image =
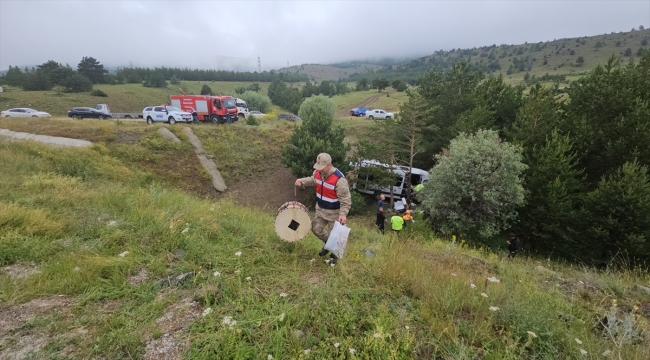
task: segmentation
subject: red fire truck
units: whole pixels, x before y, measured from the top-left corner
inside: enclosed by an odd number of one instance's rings
[[[236,99],[229,96],[190,95],[184,94],[182,95],[171,95],[170,98],[172,106],[178,107],[185,111],[192,113],[196,112],[199,121],[209,121],[215,123],[231,123],[238,120],[238,111],[236,105]]]

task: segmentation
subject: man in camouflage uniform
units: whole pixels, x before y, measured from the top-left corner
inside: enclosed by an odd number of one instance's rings
[[[312,230],[315,235],[325,243],[329,235],[329,231],[333,228],[335,221],[339,221],[342,225],[346,223],[346,217],[350,209],[352,201],[348,183],[343,173],[333,166],[331,156],[325,152],[318,155],[316,164],[314,166],[315,171],[312,176],[295,180],[295,185],[300,187],[311,186],[316,186],[316,195],[318,199],[316,206],[316,211],[315,216],[312,222]],[[337,259],[332,253],[330,259],[330,264],[335,264]],[[327,255],[328,251],[323,248],[318,255],[323,256]],[[324,227],[328,227],[327,231]]]

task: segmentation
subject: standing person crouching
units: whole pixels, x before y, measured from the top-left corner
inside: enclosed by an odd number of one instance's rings
[[[329,236],[329,231],[333,228],[335,221],[339,221],[342,225],[346,223],[346,217],[350,209],[352,201],[348,183],[343,173],[332,165],[332,160],[330,155],[326,153],[322,153],[318,155],[316,164],[313,166],[315,170],[312,176],[295,180],[295,186],[303,187],[308,186],[315,186],[317,199],[316,210],[315,216],[312,222],[312,232],[322,241],[326,243]],[[335,264],[337,260],[336,255],[330,254],[330,264]],[[319,256],[325,256],[330,252],[323,248],[319,252]]]

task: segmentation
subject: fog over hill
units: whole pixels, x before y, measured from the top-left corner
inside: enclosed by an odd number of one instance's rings
[[[391,57],[416,57],[442,50],[497,44],[515,44],[628,30],[634,27],[650,25],[650,1],[581,1],[563,2],[541,1],[530,2],[496,1],[465,2],[435,1],[369,2],[365,1],[319,2],[194,1],[176,2],[127,1],[0,1],[0,69],[5,70],[11,65],[40,64],[52,59],[62,63],[77,64],[83,56],[92,56],[108,66],[163,66],[251,71],[276,69],[297,64],[333,64],[359,59]],[[25,26],[23,13],[29,15],[29,26]],[[103,26],[96,26],[100,18]]]

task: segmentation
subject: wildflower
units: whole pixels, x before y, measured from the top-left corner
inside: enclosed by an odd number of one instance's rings
[[[499,308],[494,306],[490,306],[489,309],[492,311],[498,311],[499,309]]]
[[[76,272],[79,272],[80,270],[80,268],[79,267],[75,267],[73,270]]]
[[[580,353],[583,355],[587,355],[588,353],[588,352],[582,349],[580,349]]]
[[[636,311],[640,308],[636,305],[634,305],[633,308],[634,311]]]
[[[454,240],[456,240],[456,235],[452,235],[452,240],[456,241]]]
[[[280,295],[279,296],[284,298],[285,297],[289,296],[285,293],[280,293]]]
[[[472,283],[471,282],[470,287],[471,289],[475,289],[476,287],[476,285]]]
[[[216,271],[212,274],[216,277],[222,276],[220,275],[222,274],[218,271]]]
[[[210,307],[206,308],[202,313],[202,316],[205,316],[212,312],[212,309]]]
[[[125,257],[129,252],[130,251],[125,251],[119,254],[118,253],[118,257]]]
[[[349,349],[350,354],[355,354],[356,352],[356,350],[352,348]]]
[[[489,296],[485,293],[481,293],[480,295],[486,298]]]
[[[405,329],[409,330],[407,329],[409,329],[411,328],[407,325],[406,324]]]
[[[582,341],[580,339],[576,338],[575,337],[575,341],[579,344],[582,344]]]
[[[273,358],[274,357],[270,354],[268,355],[267,356],[267,360],[272,360]]]
[[[455,277],[456,275],[457,274],[453,273],[450,275]]]
[[[617,300],[615,299],[612,300],[612,305],[613,307],[617,307]]]
[[[340,343],[335,343],[334,346],[336,348],[338,348],[340,345]]]
[[[250,276],[245,278],[247,282],[248,281],[251,281],[252,279]]]
[[[182,230],[181,233],[187,233],[189,230],[189,228],[186,228]]]
[[[285,313],[282,313],[278,318],[278,319],[281,323],[285,318]]]
[[[242,254],[242,252],[241,251],[237,251],[235,254],[235,256],[236,256],[240,257]]]
[[[310,349],[306,349],[305,351],[304,349],[304,354],[306,355],[310,353],[312,351]]]
[[[232,321],[232,317],[226,316],[225,315],[223,320],[222,323],[223,324],[229,325]]]
[[[495,277],[490,277],[486,279],[491,282],[500,283],[500,280]]]
[[[528,334],[534,338],[537,338],[537,336],[534,332],[530,331],[527,331]]]
[[[381,334],[377,333],[376,332],[373,336],[375,337],[373,338],[380,338],[381,336]]]

